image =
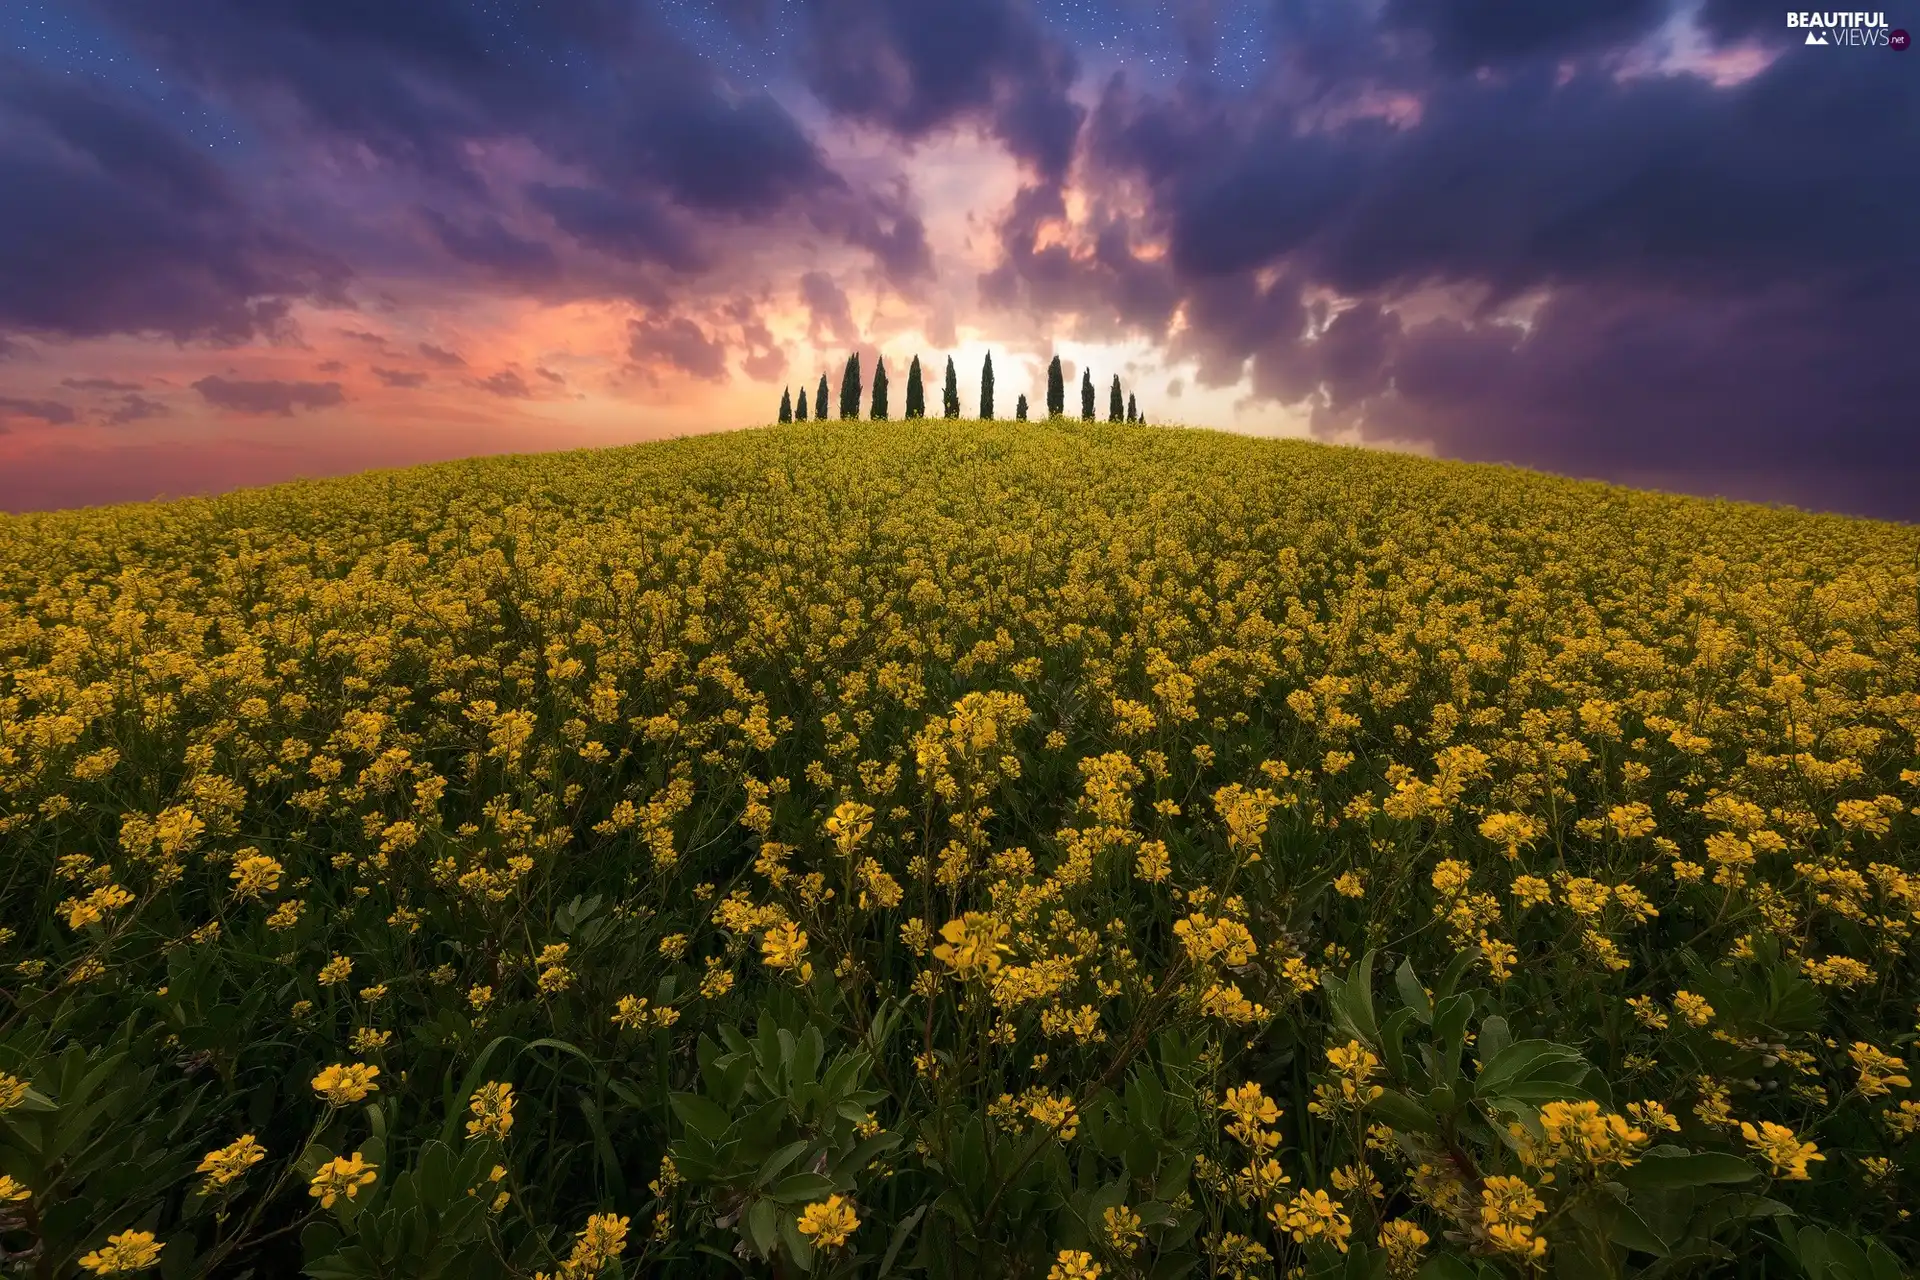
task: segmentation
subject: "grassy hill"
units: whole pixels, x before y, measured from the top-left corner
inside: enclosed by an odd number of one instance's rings
[[[0,1202],[0,1244],[44,1277],[82,1274],[392,1276],[723,1274],[1108,1276],[1694,1274],[1894,1275],[1920,1264],[1903,1204],[1920,1198],[1912,1069],[1920,970],[1909,950],[1920,911],[1920,529],[1560,480],[1523,471],[1203,432],[1092,423],[816,422],[603,451],[476,460],[161,504],[0,518]]]

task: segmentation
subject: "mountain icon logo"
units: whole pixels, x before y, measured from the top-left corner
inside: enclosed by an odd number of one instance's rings
[[[1805,45],[1812,46],[1825,46],[1830,44],[1823,34],[1815,30],[1809,30],[1805,41]]]

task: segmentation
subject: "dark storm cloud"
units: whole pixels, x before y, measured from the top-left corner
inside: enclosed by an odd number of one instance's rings
[[[691,319],[683,316],[664,320],[656,319],[629,321],[629,354],[636,361],[648,364],[663,363],[699,379],[719,382],[726,379],[725,348],[720,342],[710,337]]]
[[[1550,3],[1502,3],[1485,0],[1387,0],[1385,19],[1387,27],[1416,30],[1431,38],[1435,60],[1451,69],[1471,69],[1482,65],[1538,55],[1560,55],[1626,41],[1651,29],[1666,15],[1666,0],[1554,0]]]
[[[123,425],[156,417],[169,415],[170,411],[165,404],[138,394],[126,395],[118,407],[107,415],[106,422],[110,425]]]
[[[433,363],[445,367],[465,367],[466,361],[456,353],[422,341],[418,346],[420,354]]]
[[[710,266],[710,258],[700,247],[691,222],[658,200],[644,196],[626,198],[597,188],[533,183],[526,188],[529,199],[553,218],[557,226],[587,246],[628,261],[655,262],[679,272],[696,272]]]
[[[715,259],[681,214],[724,223],[772,223],[795,218],[872,252],[897,285],[927,274],[931,260],[918,220],[882,194],[858,191],[832,169],[800,123],[770,93],[729,83],[711,61],[668,28],[653,8],[617,0],[592,0],[524,11],[438,0],[395,6],[308,0],[179,0],[158,7],[131,0],[91,0],[92,6],[170,71],[240,111],[270,106],[273,120],[291,122],[300,145],[330,145],[357,167],[365,155],[436,189],[423,216],[433,236],[456,260],[512,285],[551,294],[567,273],[555,249],[517,208],[506,206],[475,141],[523,140],[579,177],[563,185],[534,185],[529,200],[583,246],[684,272],[706,270]],[[636,299],[658,296],[657,286],[642,277],[622,284]],[[573,287],[593,291],[605,284],[584,271]]]
[[[1698,19],[1703,29],[1720,41],[1729,42],[1769,29],[1777,30],[1783,25],[1785,8],[1777,10],[1746,0],[1702,0]]]
[[[382,384],[391,388],[409,389],[421,387],[427,380],[427,376],[424,372],[391,370],[375,366],[370,370]]]
[[[76,416],[72,408],[64,403],[56,401],[0,396],[0,417],[21,417],[34,419],[51,424],[60,425],[72,423]]]
[[[469,215],[458,222],[434,208],[424,208],[420,211],[443,247],[457,259],[482,268],[508,282],[525,288],[550,283],[560,275],[560,262],[550,245],[512,232],[499,218],[489,214]]]
[[[503,370],[487,378],[477,381],[475,385],[493,394],[506,398],[530,398],[532,394],[531,389],[517,372],[510,370]]]
[[[1057,181],[1067,168],[1084,111],[1067,97],[1078,68],[1073,54],[1040,28],[1028,7],[1017,0],[811,0],[802,63],[809,87],[835,114],[885,128],[903,137],[918,138],[965,118],[982,121],[1019,157],[1048,179]]]
[[[333,406],[345,402],[340,383],[273,380],[233,380],[212,374],[191,384],[211,405],[242,413],[292,415],[296,407],[315,409]]]
[[[154,105],[77,79],[58,79],[11,61],[0,61],[0,189],[8,193],[0,203],[0,328],[74,338],[129,332],[233,342],[284,332],[286,308],[275,296],[334,298],[346,274],[344,267],[257,220],[216,165],[175,133]]]
[[[103,378],[68,378],[61,381],[63,386],[77,390],[115,392],[131,392],[140,390],[143,384],[124,382]]]
[[[1202,383],[1231,383],[1246,371],[1258,396],[1312,405],[1317,428],[1432,441],[1445,453],[1601,474],[1711,477],[1733,459],[1783,475],[1847,463],[1908,475],[1913,497],[1866,499],[1874,508],[1920,518],[1920,364],[1901,354],[1902,336],[1920,332],[1920,260],[1911,231],[1920,171],[1887,162],[1920,141],[1920,81],[1900,57],[1787,52],[1753,80],[1723,88],[1686,74],[1618,79],[1584,64],[1566,81],[1547,57],[1602,50],[1653,20],[1634,6],[1546,6],[1502,34],[1478,27],[1469,8],[1400,5],[1398,20],[1426,23],[1444,60],[1421,87],[1422,116],[1407,129],[1364,118],[1323,130],[1301,127],[1309,112],[1280,94],[1228,98],[1189,86],[1149,96],[1116,78],[1093,117],[1087,152],[1107,178],[1144,184],[1188,313],[1174,350],[1197,360]],[[1017,208],[1001,227],[1007,262],[991,279],[1002,297],[1044,298],[1051,274],[1085,268],[1037,253]],[[1438,323],[1408,323],[1384,306],[1435,283],[1477,288],[1486,298],[1478,313]],[[1302,290],[1318,285],[1358,301],[1313,338]],[[1531,333],[1495,322],[1504,303],[1546,296]],[[1448,57],[1509,63],[1492,76],[1453,74]],[[1163,334],[1146,305],[1128,317],[1149,333]],[[1253,280],[1260,269],[1284,269],[1265,289]]]

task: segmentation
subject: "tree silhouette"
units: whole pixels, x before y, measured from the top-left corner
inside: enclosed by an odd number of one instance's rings
[[[1095,393],[1089,370],[1083,368],[1083,379],[1081,389],[1082,420],[1093,421],[1095,416],[1094,408],[1095,402]]]
[[[803,385],[799,393],[795,416],[796,421],[807,421],[810,415],[806,389]]]
[[[1135,423],[1139,421],[1134,395],[1129,393],[1127,399],[1127,415],[1126,420],[1131,423]]]
[[[793,419],[793,408],[790,388],[784,388],[777,419],[781,423],[791,423]]]
[[[1017,397],[1016,414],[1017,421],[1028,421],[1028,404],[1026,396],[1022,393]]]
[[[1058,417],[1064,414],[1064,389],[1063,374],[1059,356],[1056,353],[1051,362],[1048,372],[1046,403],[1049,417]]]
[[[956,419],[960,416],[960,406],[956,372],[952,357],[949,356],[946,367],[943,394],[943,410],[945,418]]]
[[[828,418],[828,381],[824,372],[820,377],[817,389],[815,404],[815,419],[823,421]]]
[[[921,366],[918,356],[914,355],[910,366],[905,397],[905,418],[910,419],[925,418],[925,405]]]
[[[877,421],[882,421],[888,419],[888,385],[884,362],[884,357],[877,357],[872,389],[871,408],[871,419]]]
[[[1110,388],[1109,421],[1117,423],[1123,420],[1124,410],[1120,380],[1117,375],[1113,376]]]
[[[859,404],[861,389],[861,379],[858,354],[854,353],[849,356],[843,375],[840,391],[839,406],[839,417],[844,420],[859,418]]]
[[[994,418],[994,378],[990,352],[985,356],[981,378],[979,406],[979,419],[990,420]]]

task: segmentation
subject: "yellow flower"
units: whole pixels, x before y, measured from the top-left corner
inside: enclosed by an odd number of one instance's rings
[[[1002,942],[1011,932],[1006,924],[989,913],[968,912],[944,925],[939,933],[945,942],[933,948],[933,955],[963,978],[996,972],[1002,965],[1001,955],[1012,950]]]
[[[769,968],[780,970],[793,969],[800,965],[806,952],[808,941],[807,934],[790,921],[765,931],[761,940],[762,962]]]
[[[228,875],[235,883],[235,896],[243,900],[250,900],[278,889],[283,868],[276,859],[256,853],[249,856],[237,858]]]
[[[10,1175],[0,1174],[0,1204],[19,1202],[30,1199],[33,1192]]]
[[[20,1105],[24,1100],[29,1090],[29,1082],[4,1072],[0,1072],[0,1112],[8,1111]]]
[[[379,1067],[366,1064],[331,1064],[312,1080],[312,1088],[331,1105],[338,1106],[360,1101],[380,1087],[373,1081],[380,1073]]]
[[[1103,1229],[1109,1245],[1123,1257],[1132,1257],[1137,1251],[1144,1234],[1142,1220],[1139,1215],[1125,1205],[1107,1207],[1102,1214]]]
[[[1042,1094],[1031,1101],[1027,1108],[1029,1116],[1039,1124],[1054,1131],[1062,1141],[1071,1140],[1077,1132],[1078,1118],[1076,1109],[1071,1099]]]
[[[340,955],[335,955],[319,970],[318,979],[322,985],[336,985],[346,983],[351,973],[354,964],[350,958]]]
[[[508,1083],[489,1082],[480,1086],[469,1099],[469,1110],[473,1117],[466,1125],[468,1137],[496,1141],[506,1141],[514,1123],[513,1109],[515,1102],[512,1085]]]
[[[331,1208],[341,1195],[354,1200],[362,1188],[373,1184],[377,1179],[377,1165],[365,1162],[361,1153],[356,1151],[349,1157],[336,1157],[318,1169],[310,1181],[309,1195],[320,1200],[321,1208]]]
[[[1870,1098],[1887,1095],[1892,1087],[1911,1088],[1911,1081],[1904,1071],[1904,1062],[1866,1042],[1854,1042],[1848,1052],[1858,1071],[1857,1089],[1863,1097]]]
[[[1350,1220],[1344,1212],[1342,1202],[1333,1199],[1323,1190],[1309,1192],[1302,1190],[1286,1206],[1274,1205],[1268,1215],[1277,1230],[1289,1233],[1297,1244],[1312,1240],[1330,1242],[1342,1253],[1347,1252],[1352,1229]]]
[[[145,1270],[158,1264],[163,1245],[156,1242],[154,1233],[145,1231],[127,1231],[109,1236],[106,1247],[86,1254],[79,1261],[80,1268],[98,1275],[111,1275]]]
[[[207,1153],[198,1165],[196,1172],[206,1175],[197,1193],[204,1196],[226,1187],[245,1174],[248,1169],[264,1160],[266,1152],[252,1134],[246,1134],[232,1143]]]
[[[1283,1113],[1274,1101],[1264,1096],[1261,1086],[1255,1082],[1249,1082],[1242,1086],[1229,1089],[1219,1109],[1234,1116],[1238,1122],[1249,1127],[1262,1127],[1277,1124]]]
[[[1055,1262],[1050,1269],[1047,1280],[1098,1280],[1103,1269],[1094,1262],[1091,1254],[1085,1251],[1061,1250],[1057,1254]]]
[[[1398,1279],[1413,1275],[1422,1252],[1430,1242],[1430,1235],[1411,1220],[1397,1219],[1382,1224],[1377,1237],[1377,1245],[1387,1255],[1388,1274]]]
[[[1526,1224],[1545,1210],[1545,1206],[1535,1193],[1534,1188],[1523,1179],[1510,1176],[1491,1176],[1484,1180],[1482,1193],[1481,1220],[1485,1226]]]
[[[799,1217],[798,1230],[811,1238],[815,1247],[826,1249],[836,1248],[844,1244],[859,1225],[860,1221],[851,1204],[842,1196],[835,1194],[824,1201],[808,1204]]]
[[[1818,1152],[1814,1142],[1801,1143],[1792,1128],[1771,1122],[1762,1122],[1758,1129],[1750,1122],[1741,1122],[1741,1134],[1755,1152],[1768,1160],[1775,1174],[1783,1176],[1788,1180],[1809,1180],[1808,1162],[1823,1161],[1827,1158]]]
[[[1688,991],[1677,991],[1673,999],[1674,1009],[1690,1024],[1696,1027],[1703,1026],[1712,1020],[1715,1012],[1712,1006],[1703,998]]]

